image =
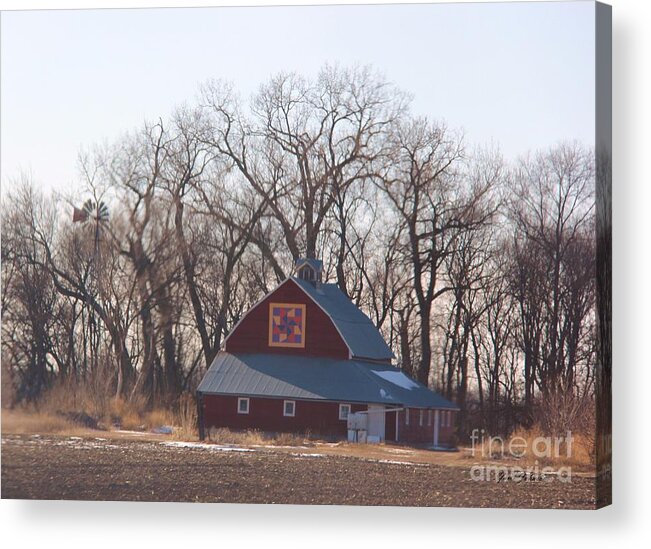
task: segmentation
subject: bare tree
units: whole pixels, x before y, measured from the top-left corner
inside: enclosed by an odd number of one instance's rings
[[[432,318],[434,301],[453,288],[444,284],[442,273],[446,258],[453,253],[455,240],[460,232],[482,225],[491,213],[483,209],[482,199],[490,187],[487,183],[465,185],[461,175],[462,145],[460,137],[441,125],[433,124],[423,119],[396,124],[392,137],[392,162],[378,182],[399,218],[403,233],[401,244],[404,256],[411,268],[411,284],[418,307],[420,347],[420,360],[413,370],[416,377],[425,384],[429,384],[432,360]]]
[[[575,378],[577,370],[595,351],[591,349],[594,291],[594,245],[592,235],[594,231],[594,170],[593,159],[589,152],[576,145],[564,144],[522,161],[515,174],[515,190],[510,209],[513,226],[513,259],[512,277],[514,293],[520,307],[520,322],[519,339],[524,353],[525,403],[529,411],[533,405],[534,387],[538,388],[547,402],[556,391],[574,393],[579,380]]]
[[[350,187],[374,175],[375,161],[383,154],[385,129],[405,110],[402,95],[367,68],[344,70],[326,67],[313,82],[294,74],[280,74],[263,86],[253,100],[250,117],[245,116],[229,91],[214,83],[204,89],[204,102],[213,117],[215,130],[211,143],[232,161],[233,165],[262,199],[283,235],[286,246],[293,260],[303,256],[316,257],[318,240],[331,209],[338,204],[344,209],[344,197]],[[272,251],[260,246],[265,255],[272,256]]]
[[[3,362],[10,356],[13,366],[13,374],[17,380],[16,395],[17,399],[35,400],[50,383],[56,367],[52,362],[50,329],[56,310],[56,293],[47,271],[42,267],[45,260],[44,250],[40,244],[41,237],[53,240],[56,220],[54,210],[42,194],[37,192],[29,182],[23,179],[16,190],[4,204],[2,250],[3,298],[2,318],[3,334]]]

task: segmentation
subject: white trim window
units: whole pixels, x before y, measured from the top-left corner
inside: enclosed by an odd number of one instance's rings
[[[408,426],[409,424],[410,409],[409,408],[405,408],[405,425]]]
[[[423,427],[424,411],[423,409],[422,409],[420,409],[419,414],[419,426]]]
[[[294,417],[295,415],[295,401],[291,400],[285,400],[283,404],[283,415],[286,417]]]
[[[428,418],[427,425],[430,426],[432,425],[432,411],[430,408],[428,411]]]
[[[237,410],[238,414],[249,414],[249,398],[245,397],[239,397],[238,399]]]
[[[351,412],[351,405],[349,404],[340,404],[339,407],[339,420],[347,420],[348,416]]]

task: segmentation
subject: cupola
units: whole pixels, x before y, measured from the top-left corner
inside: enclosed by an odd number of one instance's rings
[[[312,258],[299,258],[295,264],[295,271],[298,278],[309,282],[316,286],[320,284],[322,280],[322,271],[323,265],[322,261]]]

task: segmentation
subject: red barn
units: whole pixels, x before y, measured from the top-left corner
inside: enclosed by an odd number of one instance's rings
[[[369,440],[420,443],[438,447],[452,444],[454,414],[459,408],[392,365],[393,353],[369,318],[352,303],[336,284],[321,283],[322,262],[312,259],[297,260],[296,275],[288,278],[251,308],[233,329],[198,387],[199,427],[202,440],[209,428],[254,429],[276,432],[308,433],[345,438],[348,432],[347,420],[350,413],[361,413],[354,417],[365,424]]]

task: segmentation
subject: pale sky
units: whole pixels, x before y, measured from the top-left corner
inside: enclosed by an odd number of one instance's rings
[[[282,70],[312,75],[325,63],[372,64],[390,80],[414,96],[413,112],[445,120],[448,126],[464,130],[467,145],[497,144],[507,158],[567,140],[576,140],[591,146],[594,140],[594,2],[547,2],[535,3],[336,6],[3,12],[1,23],[1,164],[3,188],[21,173],[30,173],[35,182],[45,187],[68,192],[78,180],[77,159],[80,149],[118,138],[123,132],[140,127],[144,121],[167,117],[178,103],[195,99],[199,84],[212,77],[231,80],[246,99],[272,74]]]

